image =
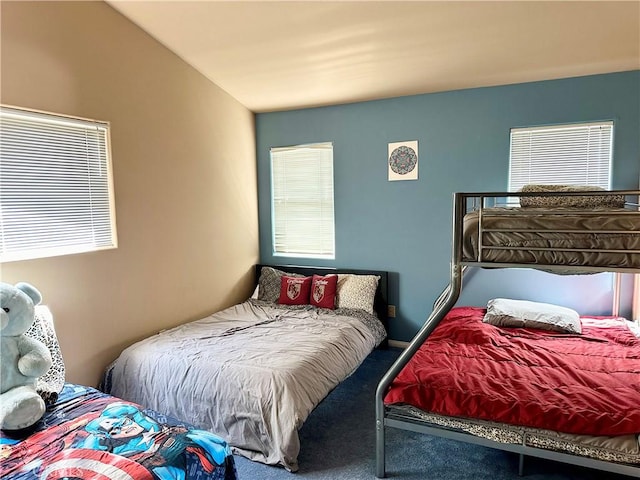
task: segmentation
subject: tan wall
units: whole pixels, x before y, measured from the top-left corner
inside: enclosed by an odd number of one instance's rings
[[[42,291],[44,302],[52,309],[67,369],[67,380],[95,386],[105,366],[127,345],[161,329],[195,319],[247,297],[251,291],[252,266],[258,259],[257,193],[254,115],[239,103],[106,4],[101,2],[1,2],[1,103],[110,121],[119,247],[115,250],[1,264],[1,280],[6,282],[29,281]]]

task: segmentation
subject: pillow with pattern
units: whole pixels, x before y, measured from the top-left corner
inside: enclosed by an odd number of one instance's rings
[[[320,276],[314,274],[312,278],[310,300],[310,304],[319,308],[335,309],[338,278],[338,275],[334,274],[330,274],[325,276]]]
[[[547,208],[561,207],[564,208],[581,208],[585,209],[602,208],[624,208],[625,204],[625,195],[579,195],[577,196],[528,196],[520,197],[520,205],[524,207]],[[576,192],[599,191],[605,191],[603,188],[595,186],[567,185],[550,185],[528,184],[521,187],[521,192]]]
[[[60,347],[55,330],[51,310],[45,305],[37,305],[35,308],[35,321],[25,334],[26,336],[43,342],[48,348],[51,354],[52,360],[52,364],[48,371],[37,379],[36,389],[47,405],[54,404],[58,397],[58,394],[63,388],[65,381],[65,367]]]
[[[341,308],[360,309],[372,314],[374,313],[374,303],[377,286],[380,277],[375,275],[338,274],[337,297],[337,307]]]
[[[281,278],[281,287],[278,302],[279,304],[288,305],[302,305],[309,304],[309,299],[312,277],[296,277],[284,275]]]
[[[267,301],[267,302],[276,303],[279,298],[281,287],[281,277],[285,275],[292,277],[303,277],[303,275],[289,273],[270,267],[262,267],[258,285],[258,300]]]

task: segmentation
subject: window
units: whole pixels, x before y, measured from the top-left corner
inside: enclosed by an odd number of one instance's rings
[[[53,114],[0,106],[0,261],[13,261],[84,252],[117,247],[109,142],[109,123],[74,118]]]
[[[563,184],[597,186],[608,190],[610,187],[612,152],[613,122],[602,122],[527,128],[511,128],[509,191],[515,192],[527,184]]]
[[[278,255],[298,257],[335,258],[333,172],[333,148],[331,143],[312,144],[271,149],[272,201],[273,255]]]

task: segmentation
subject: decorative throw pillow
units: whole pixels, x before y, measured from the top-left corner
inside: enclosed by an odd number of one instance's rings
[[[498,298],[488,301],[487,310],[482,322],[497,326],[510,327],[535,328],[568,333],[581,333],[581,323],[579,314],[573,309],[545,303]]]
[[[309,304],[309,296],[311,287],[312,277],[295,277],[285,275],[281,277],[281,287],[278,302],[279,304],[290,305],[302,305]]]
[[[278,301],[281,288],[281,277],[285,275],[292,277],[303,277],[303,275],[289,273],[270,267],[262,267],[258,285],[259,289],[258,296],[258,300],[261,300],[274,303]]]
[[[37,305],[35,308],[35,321],[25,335],[40,341],[47,346],[51,354],[52,360],[52,365],[47,372],[37,379],[36,389],[47,405],[54,404],[65,383],[65,367],[59,343],[55,331],[51,312],[46,305]]]
[[[338,274],[337,299],[337,307],[341,308],[360,309],[372,314],[374,313],[374,301],[378,282],[380,278],[379,276],[371,275]]]
[[[334,274],[323,276],[316,275],[314,274],[312,278],[310,300],[309,304],[320,308],[335,309],[338,276]]]
[[[520,197],[520,205],[523,207],[554,208],[552,207],[576,208],[592,209],[597,207],[604,208],[624,208],[625,204],[625,199],[624,195],[581,195],[579,196],[532,196]],[[595,186],[567,185],[547,185],[529,184],[521,187],[521,192],[573,192],[596,191],[605,191],[603,188]]]

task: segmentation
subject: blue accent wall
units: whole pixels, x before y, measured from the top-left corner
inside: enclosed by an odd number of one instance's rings
[[[449,281],[452,227],[452,198],[455,191],[502,191],[507,189],[509,157],[509,131],[513,127],[606,120],[614,120],[613,189],[638,189],[640,173],[640,71],[611,74],[429,94],[319,108],[258,114],[256,121],[261,262],[390,270],[390,303],[397,305],[397,317],[391,320],[390,337],[395,340],[409,341],[432,310],[433,302]],[[334,142],[336,257],[333,261],[274,257],[271,244],[270,169],[269,148],[326,141]],[[606,314],[611,306],[611,275],[561,276],[530,270],[476,270],[467,275],[459,305],[484,305],[488,299],[498,296],[551,302],[574,308],[583,314]],[[419,180],[388,182],[387,177],[387,143],[408,140],[419,141]]]

